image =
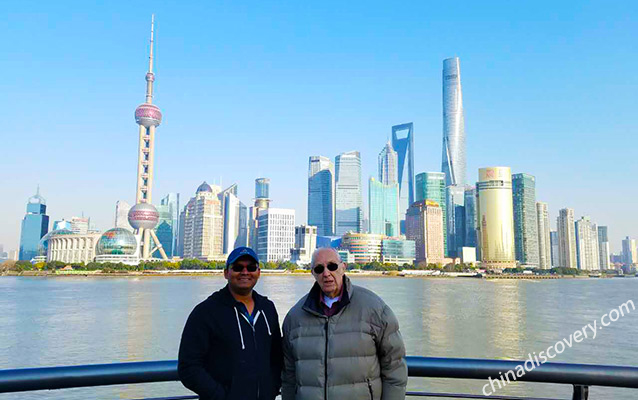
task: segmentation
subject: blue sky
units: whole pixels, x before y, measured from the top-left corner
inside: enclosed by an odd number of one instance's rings
[[[597,224],[608,225],[614,251],[619,251],[622,236],[638,236],[636,148],[638,91],[636,39],[638,33],[637,2],[405,2],[220,2],[128,2],[97,6],[86,2],[14,3],[0,10],[0,34],[3,44],[0,59],[0,138],[2,145],[0,184],[0,244],[16,249],[26,201],[39,183],[52,220],[85,214],[102,230],[112,226],[116,200],[134,201],[138,131],[132,113],[144,99],[150,16],[156,14],[156,69],[155,102],[165,114],[156,139],[155,203],[168,192],[179,192],[184,204],[201,182],[238,183],[241,200],[250,204],[256,176],[270,177],[273,206],[296,208],[298,224],[306,221],[307,162],[310,155],[334,156],[343,151],[360,150],[363,160],[364,194],[367,198],[367,177],[375,174],[377,156],[395,123],[415,122],[415,172],[440,171],[442,126],[441,87],[442,59],[460,56],[467,133],[468,181],[476,181],[478,167],[500,165],[537,176],[537,199],[548,202],[553,225],[559,208],[573,207],[577,216],[590,215]]]

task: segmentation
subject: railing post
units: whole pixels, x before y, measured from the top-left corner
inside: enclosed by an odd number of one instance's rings
[[[589,387],[587,386],[578,385],[574,385],[573,395],[572,400],[588,400],[589,396]]]

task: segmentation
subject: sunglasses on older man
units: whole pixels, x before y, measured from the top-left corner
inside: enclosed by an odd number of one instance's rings
[[[254,272],[258,269],[258,265],[253,263],[254,264],[242,265],[238,264],[234,264],[230,267],[234,272],[238,273],[243,272],[244,268],[249,272]]]
[[[339,266],[339,264],[333,262],[329,262],[326,267],[325,266],[320,264],[315,266],[313,269],[314,273],[319,275],[323,273],[324,272],[324,268],[326,268],[330,271],[334,271],[333,272],[337,270]]]

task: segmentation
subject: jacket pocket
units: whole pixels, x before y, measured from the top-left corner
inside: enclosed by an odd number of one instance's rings
[[[374,400],[373,390],[372,385],[369,378],[366,379],[369,392],[370,396],[370,400]]]

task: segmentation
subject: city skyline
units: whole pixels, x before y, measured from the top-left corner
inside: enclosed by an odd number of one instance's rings
[[[510,108],[498,99],[500,91],[508,90],[493,79],[511,80],[515,77],[507,71],[515,61],[506,56],[491,61],[489,73],[482,65],[483,58],[455,39],[438,48],[431,57],[417,59],[420,72],[400,63],[398,72],[381,63],[374,63],[375,69],[365,70],[372,76],[402,76],[410,90],[409,103],[398,101],[399,106],[387,107],[387,103],[370,103],[355,95],[348,114],[338,111],[339,128],[335,130],[332,121],[317,123],[319,115],[338,110],[339,102],[329,107],[315,91],[303,94],[294,92],[296,98],[316,102],[321,106],[317,115],[304,114],[294,118],[292,125],[304,121],[314,126],[303,134],[304,139],[295,139],[279,119],[257,114],[258,126],[250,120],[239,133],[255,140],[255,149],[244,149],[247,163],[238,163],[239,154],[231,152],[205,164],[195,174],[185,168],[184,158],[200,158],[200,148],[219,145],[233,147],[227,136],[233,137],[236,114],[246,106],[237,100],[229,101],[230,117],[215,115],[209,141],[203,136],[184,137],[183,132],[191,132],[184,106],[198,108],[202,103],[198,96],[186,100],[188,82],[175,67],[181,53],[174,51],[177,39],[186,37],[187,33],[177,34],[174,17],[157,9],[163,43],[159,47],[162,105],[172,120],[163,122],[162,133],[157,139],[158,179],[155,190],[158,198],[172,192],[188,195],[201,180],[238,182],[240,199],[249,205],[251,181],[260,175],[272,178],[272,199],[276,206],[295,208],[300,223],[306,219],[305,174],[293,173],[306,170],[307,156],[314,154],[336,154],[355,149],[362,153],[362,176],[373,174],[378,148],[387,138],[388,127],[407,121],[414,121],[415,149],[415,173],[438,170],[440,163],[441,110],[440,99],[440,60],[457,54],[463,63],[463,88],[468,147],[468,185],[476,182],[478,167],[486,165],[509,165],[513,172],[527,172],[537,177],[537,199],[549,203],[550,221],[554,221],[559,209],[567,207],[575,209],[575,219],[587,214],[597,223],[609,227],[611,252],[618,253],[624,236],[637,237],[636,220],[629,201],[636,189],[629,187],[628,194],[610,199],[604,209],[589,195],[588,185],[598,182],[621,187],[616,175],[635,176],[636,167],[629,156],[622,156],[626,146],[617,146],[618,141],[631,143],[631,126],[621,131],[617,123],[608,123],[604,109],[621,101],[610,89],[616,81],[610,77],[593,74],[597,79],[584,80],[592,97],[604,98],[608,104],[593,106],[582,99],[569,99],[579,115],[557,115],[544,95],[549,107],[539,106],[539,91],[529,86],[506,100],[516,106]],[[7,84],[13,103],[3,102],[3,108],[11,117],[6,119],[6,131],[16,140],[6,141],[8,157],[2,161],[3,170],[14,171],[1,205],[11,218],[0,230],[0,241],[8,250],[17,248],[22,207],[38,182],[49,202],[47,210],[53,221],[84,213],[102,230],[112,227],[113,205],[119,198],[133,204],[130,172],[136,153],[133,149],[137,140],[131,134],[130,108],[137,104],[140,54],[145,54],[146,24],[133,23],[132,19],[122,21],[123,32],[113,36],[115,29],[108,13],[97,38],[102,41],[110,37],[125,49],[122,59],[115,57],[117,68],[110,72],[107,65],[115,55],[113,46],[107,44],[100,59],[81,50],[71,56],[63,51],[52,59],[52,68],[43,72],[49,83],[40,82],[43,96],[35,102],[45,101],[51,106],[45,110],[49,125],[34,136],[45,150],[29,148],[30,163],[16,170],[19,154],[24,154],[33,137],[22,123],[25,92],[31,100],[34,87],[27,84],[23,93]],[[89,82],[82,69],[71,77],[61,68],[72,64],[72,60],[83,60],[94,80],[99,75],[90,92],[101,94],[84,106],[82,88]],[[561,81],[540,80],[555,86],[539,85],[545,91],[574,94],[579,79],[561,74]],[[76,139],[87,135],[87,119],[102,118],[100,112],[107,109],[109,117],[100,127],[89,128],[90,141]],[[70,105],[56,104],[52,97],[61,83],[68,85],[65,95]],[[30,55],[18,53],[10,46],[7,54],[14,61],[29,64]],[[520,65],[516,73],[527,79],[539,76],[533,65],[530,69]],[[85,192],[79,190],[76,181],[108,182]],[[60,152],[72,156],[67,163],[51,163],[52,154]],[[259,147],[262,141],[253,135],[262,135],[276,146],[265,152]],[[242,72],[249,80],[265,68],[260,64]],[[378,87],[396,98],[405,86],[398,85],[394,92],[381,82]],[[616,135],[615,143],[602,143],[596,138],[603,133]],[[23,72],[11,68],[7,71],[19,82],[30,67]],[[522,136],[534,140],[524,150],[515,136]],[[522,114],[531,110],[541,124],[532,124]],[[598,157],[574,158],[579,149],[584,154],[594,152]],[[70,32],[65,31],[46,40],[63,40]],[[502,107],[496,119],[487,109]],[[621,107],[614,110],[616,118],[629,110]],[[562,70],[568,62],[558,59],[558,71]],[[227,96],[226,87],[222,84],[219,98]],[[220,84],[208,76],[206,86]],[[212,99],[203,103],[216,108],[217,101]],[[611,29],[603,32],[612,37],[618,31]],[[122,33],[136,31],[123,41]],[[51,142],[50,137],[55,137],[64,147]],[[603,152],[613,153],[613,164]],[[253,87],[252,91],[259,98],[263,93]],[[632,84],[634,78],[627,75],[622,78]],[[575,127],[564,129],[578,117]],[[367,194],[366,183],[362,182],[362,192]],[[99,16],[89,13],[88,21]],[[565,161],[572,162],[577,168],[569,167]],[[349,76],[347,68],[338,70]],[[572,144],[575,134],[581,139]],[[357,41],[348,37],[348,45]],[[229,50],[221,48],[220,56]],[[578,35],[567,36],[576,41]],[[524,126],[515,125],[523,119]]]

